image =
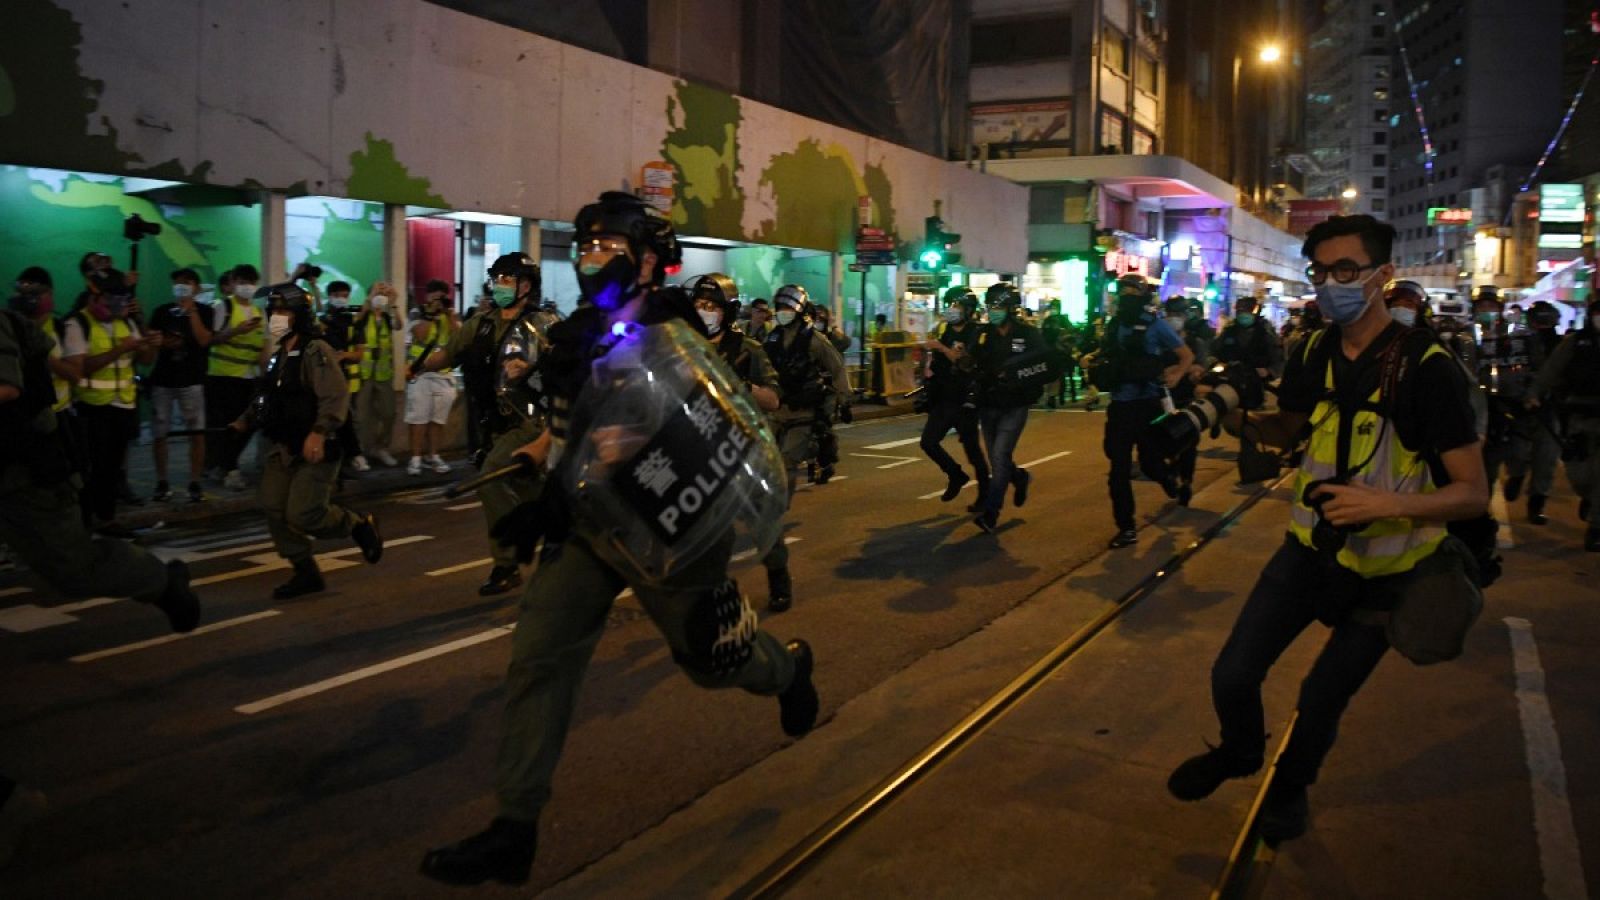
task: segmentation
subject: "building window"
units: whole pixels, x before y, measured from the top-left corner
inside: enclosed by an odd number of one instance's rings
[[[1388,110],[1383,108],[1374,109],[1373,120],[1375,123],[1382,124],[1388,119],[1389,115]]]
[[[1388,80],[1390,76],[1388,66],[1379,66],[1374,69],[1374,77],[1380,80]]]
[[[1373,25],[1371,28],[1371,38],[1382,40],[1385,36],[1385,28],[1381,25]]]
[[[1380,198],[1375,198],[1370,200],[1370,205],[1373,212],[1385,212],[1385,200]]]
[[[1373,143],[1379,145],[1385,145],[1387,142],[1387,133],[1382,131],[1373,132]]]
[[[1026,61],[1069,57],[1071,52],[1071,18],[1065,15],[1048,15],[973,24],[970,53],[972,65],[986,65],[1005,64]]]
[[[1386,176],[1373,176],[1371,179],[1371,188],[1374,190],[1386,189]]]
[[[1135,127],[1132,133],[1132,151],[1134,155],[1153,155],[1156,151],[1156,139],[1153,133],[1143,128]]]
[[[1135,74],[1135,83],[1138,88],[1152,94],[1157,94],[1159,85],[1159,65],[1154,58],[1140,54],[1137,60],[1137,68]]]
[[[1126,37],[1119,31],[1114,28],[1108,26],[1103,29],[1102,44],[1102,63],[1124,74],[1128,74],[1128,49]]]
[[[1100,144],[1103,153],[1122,153],[1127,145],[1125,139],[1126,117],[1120,113],[1108,107],[1103,107],[1100,119]]]
[[[1372,165],[1375,167],[1382,167],[1387,165],[1387,158],[1386,154],[1374,154],[1372,157]]]
[[[1388,89],[1383,87],[1373,89],[1372,96],[1374,100],[1386,102],[1389,97]]]

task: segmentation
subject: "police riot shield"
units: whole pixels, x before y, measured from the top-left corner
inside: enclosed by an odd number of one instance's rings
[[[615,346],[595,363],[573,413],[574,435],[559,464],[559,476],[578,520],[595,540],[595,551],[636,580],[653,586],[676,580],[707,551],[741,537],[763,554],[777,541],[787,500],[784,463],[769,425],[738,379],[712,346],[682,321],[673,320],[663,324],[626,327]]]
[[[539,402],[542,395],[542,386],[538,363],[545,339],[531,316],[522,316],[508,328],[503,336],[498,356],[500,363],[495,376],[495,397],[500,414],[515,424],[537,418],[540,414]]]

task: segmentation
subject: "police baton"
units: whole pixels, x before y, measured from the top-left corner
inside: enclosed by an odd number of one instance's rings
[[[527,458],[519,456],[517,462],[483,473],[473,478],[454,483],[445,489],[444,498],[455,499],[467,493],[475,491],[487,484],[521,474],[533,474],[535,464]]]

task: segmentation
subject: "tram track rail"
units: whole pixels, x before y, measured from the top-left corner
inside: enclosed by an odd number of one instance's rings
[[[973,741],[1028,698],[1110,626],[1152,594],[1253,507],[1289,479],[1291,471],[1240,500],[1219,519],[1118,598],[1115,603],[1075,631],[988,698],[964,718],[791,847],[728,895],[733,900],[761,900],[780,896],[834,848],[846,841],[854,832],[971,745]],[[1264,783],[1230,855],[1219,888],[1235,873],[1247,875],[1254,870],[1243,857],[1248,835],[1253,835],[1258,812],[1266,787]],[[1237,897],[1246,895],[1213,893],[1212,897]]]

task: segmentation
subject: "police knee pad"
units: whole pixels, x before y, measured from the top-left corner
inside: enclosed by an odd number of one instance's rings
[[[721,586],[699,593],[684,624],[686,647],[673,653],[675,661],[698,680],[711,681],[725,680],[741,669],[752,655],[754,638],[759,628],[759,621],[755,613],[745,601],[735,581],[729,578]]]

